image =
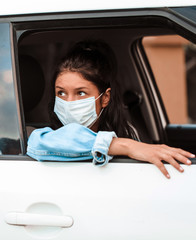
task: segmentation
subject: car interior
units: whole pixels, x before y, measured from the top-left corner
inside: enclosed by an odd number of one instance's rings
[[[135,64],[135,60],[132,54],[132,48],[134,43],[142,38],[145,33],[149,34],[149,29],[110,28],[112,29],[105,28],[107,29],[71,29],[55,30],[35,31],[25,32],[25,36],[19,39],[18,48],[20,80],[23,104],[26,125],[28,133],[31,131],[31,127],[35,128],[47,126],[50,126],[48,111],[48,106],[50,99],[51,84],[56,64],[66,53],[68,49],[73,43],[86,39],[99,39],[103,40],[110,45],[115,53],[118,63],[118,80],[122,89],[122,95],[127,118],[136,128],[142,141],[150,143],[156,141],[153,137],[152,125],[147,104],[144,97],[144,91],[141,85]],[[157,34],[160,34],[160,30],[157,28]],[[153,33],[155,32],[153,28]]]

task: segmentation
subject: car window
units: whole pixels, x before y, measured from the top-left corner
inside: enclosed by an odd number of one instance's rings
[[[188,7],[184,7],[172,8],[170,9],[177,13],[186,18],[190,21],[192,21],[192,23],[195,23],[196,21],[196,6],[192,6]]]
[[[19,61],[18,68],[18,78],[20,83],[26,130],[28,135],[31,133],[32,129],[41,127],[50,126],[50,117],[48,109],[51,99],[51,83],[56,63],[62,58],[72,44],[77,41],[84,39],[93,38],[102,39],[111,46],[115,53],[119,63],[118,76],[118,80],[121,85],[126,114],[130,122],[134,125],[138,132],[141,140],[149,143],[154,142],[159,143],[162,137],[158,130],[157,120],[159,113],[155,110],[147,90],[142,82],[144,78],[138,68],[141,64],[136,61],[137,57],[137,51],[133,50],[135,45],[139,46],[136,50],[140,49],[140,45],[134,44],[140,42],[141,38],[148,39],[144,36],[174,34],[174,23],[171,24],[171,30],[165,23],[165,18],[160,18],[159,21],[155,17],[155,22],[148,18],[112,18],[113,22],[97,18],[91,21],[81,18],[80,25],[76,28],[72,26],[77,26],[79,17],[78,15],[76,19],[41,21],[29,22],[29,24],[17,23],[13,24],[17,40],[16,52]],[[120,23],[123,27],[118,27]],[[137,61],[141,61],[140,56]],[[159,78],[155,75],[155,79]]]
[[[144,37],[143,42],[144,48],[146,53],[159,89],[169,120],[170,123],[175,124],[196,124],[196,106],[195,108],[196,97],[195,93],[196,89],[196,45],[185,39],[179,36],[175,35],[168,35],[166,36],[162,36]]]
[[[18,154],[22,151],[20,149],[19,132],[17,120],[17,113],[15,96],[14,91],[13,75],[12,70],[11,53],[10,44],[10,40],[9,23],[1,23],[0,26],[0,84],[0,155],[9,154]]]

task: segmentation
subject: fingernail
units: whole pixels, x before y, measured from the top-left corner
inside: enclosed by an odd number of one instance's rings
[[[170,175],[168,174],[166,175],[168,179],[170,179]]]
[[[195,155],[193,154],[191,154],[191,158],[195,158]]]
[[[187,160],[187,164],[191,164],[192,162],[189,160]]]
[[[182,173],[184,170],[181,166],[179,169]]]

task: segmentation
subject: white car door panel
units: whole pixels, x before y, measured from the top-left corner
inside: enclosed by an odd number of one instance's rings
[[[177,172],[171,165],[166,166],[171,175],[170,181],[164,177],[154,165],[142,163],[110,163],[104,167],[97,167],[90,163],[85,162],[79,163],[40,162],[32,161],[0,161],[0,207],[2,228],[0,232],[0,239],[12,240],[15,239],[23,239],[27,240],[34,239],[47,238],[60,240],[69,239],[142,239],[180,239],[187,239],[191,240],[196,238],[195,225],[196,208],[195,204],[196,200],[196,195],[193,187],[190,183],[194,182],[196,174],[196,169],[195,165],[189,166],[183,166],[186,172],[182,173]],[[20,218],[21,216],[26,217],[25,222],[28,225],[14,225],[6,222],[10,213],[14,213]],[[57,218],[61,219],[64,217],[73,220],[73,224],[68,227],[61,227],[59,222],[57,222]],[[35,216],[33,226],[28,220]],[[56,222],[55,226],[49,226]]]

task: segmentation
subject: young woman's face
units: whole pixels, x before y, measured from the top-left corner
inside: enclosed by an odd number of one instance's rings
[[[101,93],[99,91],[97,87],[91,82],[83,78],[82,75],[76,72],[64,72],[57,77],[55,84],[55,95],[64,100],[69,101],[73,101],[88,98],[93,96],[98,99],[96,101],[96,112],[98,116],[101,110],[101,109],[107,106],[109,102],[110,96],[110,89],[107,89],[105,93],[99,98],[98,98]]]

